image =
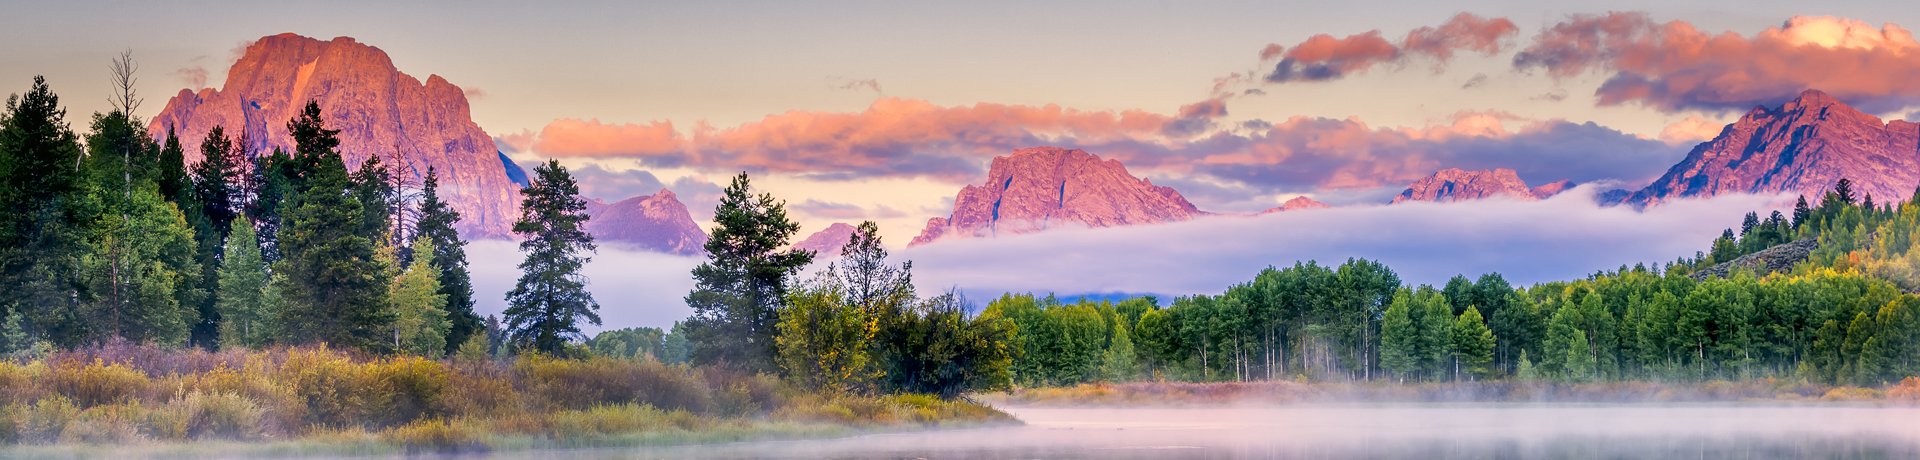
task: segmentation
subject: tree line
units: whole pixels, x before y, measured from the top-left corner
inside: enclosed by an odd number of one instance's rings
[[[1414,382],[1507,379],[1577,382],[1624,380],[1682,380],[1792,378],[1832,384],[1883,385],[1920,372],[1920,273],[1920,199],[1891,204],[1853,195],[1850,181],[1842,179],[1813,206],[1802,196],[1792,216],[1776,212],[1764,220],[1750,212],[1737,230],[1729,229],[1705,251],[1655,267],[1640,265],[1596,273],[1584,279],[1514,287],[1499,273],[1453,278],[1441,286],[1406,286],[1389,267],[1362,258],[1327,267],[1311,261],[1267,269],[1217,295],[1180,296],[1165,306],[1152,296],[1116,302],[1063,302],[1050,296],[1006,295],[988,304],[984,315],[1012,323],[1012,381],[1028,387],[1148,379],[1199,381],[1293,380]],[[1776,274],[1736,265],[1727,277],[1692,276],[1708,267],[1799,239],[1818,243],[1806,260]]]

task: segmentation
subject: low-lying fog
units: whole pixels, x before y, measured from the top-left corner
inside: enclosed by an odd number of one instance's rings
[[[1058,408],[1010,407],[1005,409],[1027,423],[1022,426],[875,434],[823,440],[751,442],[713,446],[653,448],[568,453],[611,458],[1188,458],[1774,458],[1914,458],[1920,455],[1920,409],[1854,406],[1700,405],[1438,405],[1356,405],[1238,408]]]

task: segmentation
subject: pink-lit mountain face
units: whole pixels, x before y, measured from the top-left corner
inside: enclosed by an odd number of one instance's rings
[[[318,103],[330,128],[340,130],[340,149],[350,168],[375,155],[387,159],[396,152],[422,176],[429,165],[436,167],[442,187],[441,195],[463,216],[458,228],[469,237],[505,237],[517,215],[518,186],[512,182],[491,137],[472,121],[464,90],[433,74],[424,83],[398,70],[382,50],[345,37],[324,41],[288,33],[261,38],[250,45],[228,71],[226,82],[219,89],[181,90],[152,120],[148,130],[158,138],[174,128],[186,149],[189,162],[198,161],[199,145],[210,128],[223,125],[232,138],[245,132],[252,154],[265,154],[275,146],[293,145],[285,124],[310,100]]]
[[[792,249],[813,251],[816,255],[814,261],[829,260],[840,255],[845,246],[851,239],[857,229],[853,225],[836,222],[821,230],[792,245]]]
[[[682,255],[698,255],[703,253],[708,236],[694,221],[686,207],[671,190],[663,189],[652,195],[637,196],[609,204],[596,200],[588,201],[588,212],[591,217],[586,224],[586,229],[602,244],[609,244],[644,250]]]
[[[1330,208],[1331,206],[1327,204],[1304,196],[1299,196],[1284,202],[1279,206],[1262,211],[1262,215],[1282,212],[1315,209],[1321,209]]]
[[[1104,227],[1182,221],[1205,215],[1177,191],[1134,176],[1117,160],[1106,160],[1082,150],[1051,147],[1022,148],[991,160],[986,183],[966,186],[959,192],[950,216],[930,219],[925,229],[909,246],[918,246],[942,239],[1020,234],[1067,226]]]
[[[1820,91],[1809,90],[1778,107],[1755,107],[1711,140],[1695,146],[1686,157],[1657,180],[1628,198],[1629,203],[1647,205],[1684,197],[1705,197],[1728,193],[1801,193],[1813,200],[1843,177],[1854,181],[1856,194],[1871,194],[1882,202],[1907,198],[1920,183],[1920,124],[1902,120],[1887,122],[1853,108]]]
[[[1464,170],[1456,168],[1447,168],[1414,182],[1393,199],[1392,204],[1413,201],[1450,202],[1502,197],[1511,199],[1532,201],[1540,197],[1520,179],[1514,170],[1503,168],[1488,170]]]

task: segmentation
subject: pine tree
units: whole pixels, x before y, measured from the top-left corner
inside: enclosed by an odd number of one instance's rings
[[[568,341],[583,338],[580,333],[579,322],[600,325],[599,306],[585,286],[585,277],[579,273],[591,258],[583,253],[592,253],[596,248],[593,238],[583,227],[588,217],[576,181],[555,159],[537,168],[533,184],[523,190],[522,216],[513,227],[513,232],[524,238],[519,248],[527,257],[519,266],[523,272],[514,289],[507,294],[506,329],[513,342],[522,348],[553,354],[562,353]]]
[[[242,147],[234,140],[227,137],[223,127],[214,125],[209,131],[201,145],[202,160],[194,165],[191,171],[194,200],[201,206],[200,212],[205,215],[218,233],[219,241],[224,241],[232,231],[232,223],[238,217],[244,197],[242,188],[244,169]]]
[[[435,251],[429,239],[416,239],[413,248],[414,259],[399,276],[395,278],[390,288],[390,296],[396,317],[393,325],[396,350],[421,356],[436,357],[443,355],[448,347],[447,333],[450,323],[445,307],[446,297],[442,292],[438,280],[439,271],[433,266],[432,258]]]
[[[219,265],[216,307],[221,319],[220,345],[224,347],[237,347],[256,348],[269,344],[277,332],[272,323],[279,313],[269,309],[273,303],[268,301],[268,275],[265,263],[261,256],[256,234],[249,222],[240,220],[227,240],[224,249],[225,256]]]
[[[363,235],[378,236],[377,244],[386,245],[395,235],[390,235],[392,229],[388,224],[394,213],[393,203],[396,198],[397,191],[392,188],[392,176],[387,166],[383,165],[378,156],[369,156],[351,176],[353,195],[362,204],[361,231]]]
[[[714,217],[716,224],[705,247],[709,260],[693,269],[696,287],[685,299],[694,312],[687,322],[693,362],[701,364],[725,363],[739,368],[758,371],[773,371],[775,325],[788,290],[789,279],[799,269],[811,262],[813,254],[807,251],[782,250],[799,226],[787,218],[783,202],[763,193],[756,196],[751,192],[748,176],[741,172],[725,191]]]
[[[1403,379],[1415,376],[1422,366],[1421,332],[1413,316],[1413,310],[1419,308],[1410,290],[1402,289],[1397,292],[1385,312],[1381,322],[1381,364],[1382,368]]]
[[[81,144],[65,120],[66,111],[42,77],[36,77],[28,93],[8,97],[5,113],[0,114],[0,313],[19,323],[28,340],[63,338],[72,331],[66,329],[84,324],[77,316],[78,270],[85,242],[79,223],[85,200],[83,173],[75,167],[83,159]]]
[[[465,249],[466,242],[460,236],[454,226],[461,218],[460,214],[439,198],[437,173],[430,165],[421,187],[419,218],[416,223],[415,238],[429,240],[434,250],[431,261],[437,271],[441,294],[445,296],[447,317],[450,324],[447,334],[448,345],[465,344],[472,337],[483,332],[483,325],[480,317],[472,311],[475,304]]]
[[[1794,229],[1798,229],[1812,217],[1812,211],[1804,194],[1798,197],[1792,215],[1792,225]]]
[[[1837,181],[1833,190],[1834,197],[1835,195],[1841,204],[1852,205],[1856,203],[1856,197],[1854,193],[1851,180],[1846,178],[1842,178]]]
[[[288,123],[299,149],[292,160],[306,172],[284,217],[286,225],[279,236],[284,258],[275,263],[275,274],[285,274],[282,292],[288,307],[281,312],[285,323],[302,325],[288,330],[287,338],[296,343],[321,342],[378,352],[389,351],[392,316],[387,299],[387,269],[377,257],[375,238],[361,234],[361,204],[350,197],[351,184],[340,156],[333,148],[338,145],[337,130],[325,129],[317,104],[310,102],[299,116]]]

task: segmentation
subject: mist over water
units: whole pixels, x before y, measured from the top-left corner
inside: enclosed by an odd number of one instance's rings
[[[1649,405],[1478,404],[1472,405],[1345,405],[1226,408],[1107,408],[1009,407],[1004,409],[1027,423],[1022,426],[875,434],[820,440],[751,442],[722,445],[574,452],[590,458],[838,458],[855,459],[904,458],[1069,459],[1140,458],[1306,458],[1310,459],[1395,458],[1461,459],[1520,458],[1871,459],[1920,457],[1920,408],[1722,404],[1661,406]]]

